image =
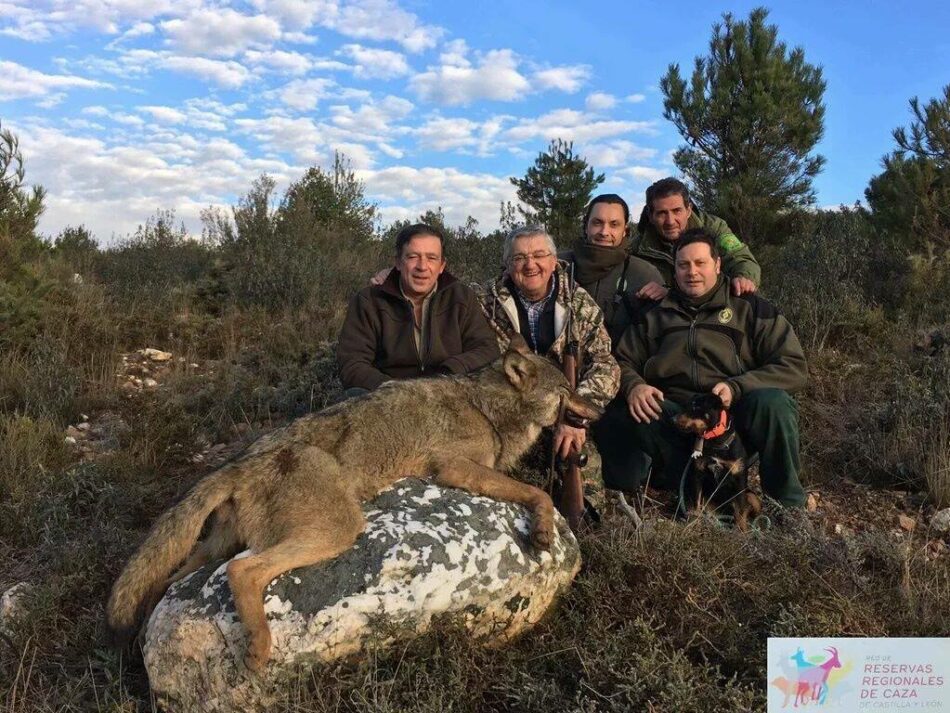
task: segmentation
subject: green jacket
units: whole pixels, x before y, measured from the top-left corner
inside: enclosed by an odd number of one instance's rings
[[[660,389],[666,398],[683,405],[695,394],[709,392],[720,380],[728,383],[737,399],[749,391],[764,388],[777,388],[791,392],[802,388],[807,380],[807,368],[802,348],[790,324],[771,303],[755,294],[732,296],[727,279],[720,279],[710,298],[701,306],[691,306],[687,297],[674,288],[660,303],[642,302],[638,318],[624,334],[614,351],[621,368],[621,391],[626,396],[636,386],[645,382]]]
[[[716,239],[722,258],[722,270],[730,278],[745,277],[753,281],[758,287],[761,283],[761,269],[747,245],[743,244],[723,219],[703,212],[694,208],[687,224],[687,229],[703,228],[711,233]],[[663,276],[667,286],[674,285],[674,276],[673,243],[666,241],[649,220],[642,219],[638,225],[639,235],[632,253],[655,265]]]
[[[578,378],[577,393],[603,407],[613,399],[619,387],[620,370],[611,352],[611,342],[604,326],[602,313],[590,295],[580,287],[570,290],[565,269],[559,264],[557,268],[558,282],[554,316],[556,337],[546,356],[559,365],[568,341],[567,327],[569,309],[573,313],[570,321],[572,337],[577,339],[582,351],[582,367]],[[504,276],[493,283],[485,286],[473,286],[479,297],[484,313],[496,335],[501,352],[507,351],[511,335],[520,331],[519,316],[514,296],[506,284]]]

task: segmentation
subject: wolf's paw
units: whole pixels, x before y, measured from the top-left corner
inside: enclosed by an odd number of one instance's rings
[[[532,544],[536,549],[544,551],[549,551],[553,540],[553,534],[550,528],[536,528],[531,534],[531,540]]]
[[[266,640],[264,641],[259,641],[252,640],[249,644],[244,660],[245,666],[253,673],[258,674],[265,668],[268,662],[270,654],[270,642]]]

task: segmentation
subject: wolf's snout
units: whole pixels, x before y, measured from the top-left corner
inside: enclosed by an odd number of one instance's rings
[[[603,415],[604,410],[585,398],[576,394],[572,394],[567,403],[567,410],[572,414],[582,419],[595,421]]]

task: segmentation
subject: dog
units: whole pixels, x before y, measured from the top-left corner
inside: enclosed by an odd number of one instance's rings
[[[760,498],[748,490],[748,460],[744,446],[719,396],[710,393],[696,395],[691,398],[684,411],[673,418],[673,425],[680,430],[696,437],[692,458],[687,469],[685,488],[685,506],[693,511],[706,507],[715,510],[727,504],[731,505],[735,526],[744,532],[748,530],[750,521],[760,514],[762,508]]]
[[[571,412],[582,418],[597,419],[602,410],[572,392],[564,375],[553,363],[530,352],[523,339],[516,339],[502,358],[474,374],[390,382],[373,392],[299,419],[253,443],[247,451],[200,481],[179,504],[161,516],[117,579],[107,605],[107,625],[117,641],[133,635],[140,621],[153,609],[169,585],[211,561],[230,558],[247,547],[253,555],[229,561],[228,580],[239,617],[248,631],[247,668],[259,672],[270,658],[271,638],[263,605],[263,591],[270,581],[288,570],[328,560],[349,549],[367,524],[360,505],[407,475],[429,476],[437,484],[527,506],[533,513],[530,541],[537,549],[549,549],[553,538],[554,508],[548,493],[498,472],[513,467],[546,427],[556,423],[562,398]],[[197,542],[208,516],[214,516],[206,539]]]

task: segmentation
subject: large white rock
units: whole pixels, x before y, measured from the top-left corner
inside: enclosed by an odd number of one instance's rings
[[[950,508],[946,508],[935,513],[931,519],[931,526],[939,532],[944,533],[950,532]]]
[[[575,576],[581,564],[577,542],[559,516],[559,531],[549,552],[536,552],[528,542],[529,514],[522,507],[439,487],[417,479],[406,479],[365,506],[369,526],[350,551],[325,564],[294,570],[279,577],[266,588],[265,604],[274,644],[270,664],[262,676],[249,675],[242,663],[247,637],[236,615],[226,577],[226,564],[206,566],[170,588],[148,622],[144,653],[152,689],[163,704],[176,711],[244,711],[266,708],[275,683],[301,663],[327,661],[360,651],[369,641],[385,645],[427,631],[434,617],[455,616],[482,644],[501,645],[539,621]]]

